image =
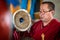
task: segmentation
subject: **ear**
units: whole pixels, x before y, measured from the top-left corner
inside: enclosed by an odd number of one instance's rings
[[[50,12],[54,15],[55,14],[55,10],[53,10]]]

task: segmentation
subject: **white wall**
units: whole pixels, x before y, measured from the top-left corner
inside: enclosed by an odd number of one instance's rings
[[[58,19],[60,22],[60,0],[42,0],[45,1],[51,1],[56,5],[55,9],[55,13],[54,17]]]

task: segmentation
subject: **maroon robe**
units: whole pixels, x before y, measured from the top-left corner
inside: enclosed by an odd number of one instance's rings
[[[44,39],[45,40],[60,40],[60,23],[55,19],[53,19],[48,25],[44,26],[43,25],[42,21],[40,21],[34,24],[31,29],[30,33],[30,37],[34,39],[35,40],[42,40],[42,37],[41,36],[43,32],[45,36]],[[41,28],[42,27],[44,28]]]
[[[21,40],[25,38],[25,37],[29,37],[27,36],[29,35],[27,31],[23,32],[17,31],[14,27],[13,36],[13,40]]]
[[[10,33],[11,29],[11,21],[10,18],[11,20],[10,12],[7,11],[9,11],[7,5],[6,0],[0,0],[0,40],[10,40],[10,36],[11,32]]]
[[[14,33],[13,33],[14,35],[13,35],[14,36],[14,40],[20,40],[22,36],[22,35],[25,36],[26,38],[27,36],[35,40],[42,40],[42,37],[41,37],[42,33],[44,33],[45,37],[44,37],[44,40],[60,40],[60,22],[57,21],[56,19],[54,19],[47,25],[46,26],[43,26],[43,24],[42,21],[38,21],[38,22],[34,23],[34,25],[31,27],[30,33],[25,32],[22,34],[21,32],[17,32],[15,29]],[[41,27],[43,27],[42,29]],[[24,34],[24,35],[23,34]]]

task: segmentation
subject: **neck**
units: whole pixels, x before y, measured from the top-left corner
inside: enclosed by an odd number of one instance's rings
[[[48,21],[44,21],[43,24],[45,26],[49,24],[53,18],[49,19]]]

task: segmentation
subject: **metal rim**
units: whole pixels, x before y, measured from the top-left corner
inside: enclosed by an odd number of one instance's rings
[[[15,28],[19,30],[20,31],[24,31],[28,30],[31,26],[31,18],[28,12],[26,11],[28,10],[23,9],[19,9],[21,10],[17,10],[14,14],[13,17],[13,21]],[[29,22],[30,20],[28,27],[26,29],[22,29],[18,28],[15,24],[15,20],[14,19],[17,12],[20,12],[18,11],[23,11],[27,13],[29,17]]]

